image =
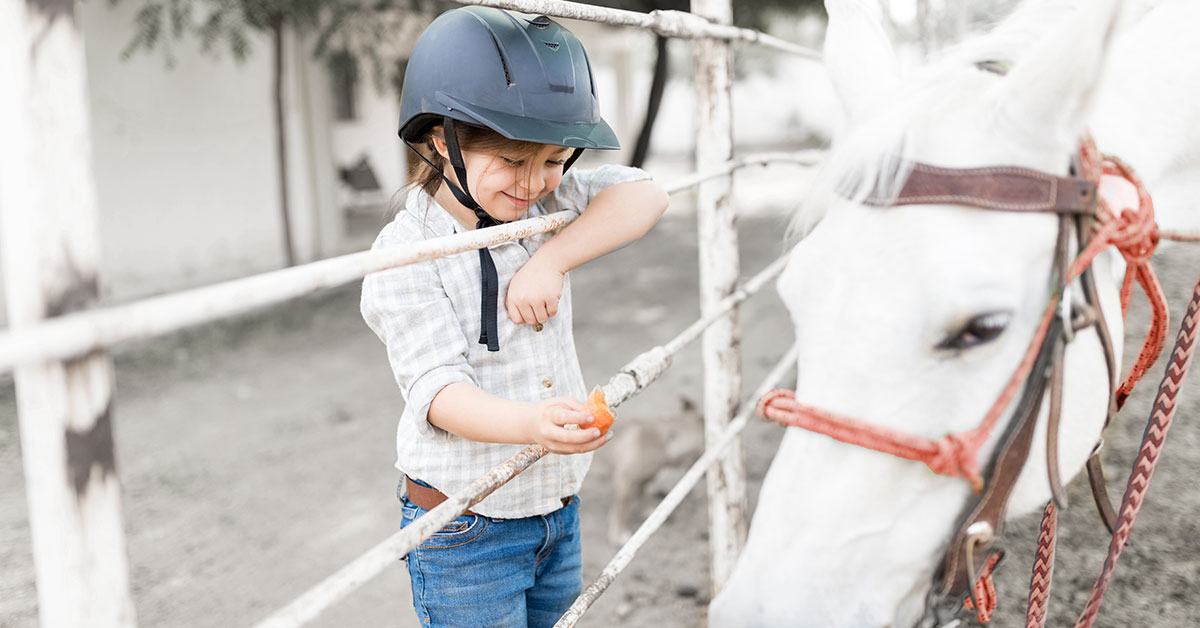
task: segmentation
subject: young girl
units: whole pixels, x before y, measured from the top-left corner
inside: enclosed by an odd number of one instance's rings
[[[373,247],[390,247],[563,210],[580,215],[561,231],[372,274],[363,281],[362,316],[386,345],[390,365],[407,403],[396,434],[404,526],[530,444],[540,444],[552,452],[414,549],[408,557],[414,607],[424,626],[474,627],[552,626],[580,592],[582,580],[577,493],[595,450],[606,442],[581,402],[586,393],[571,331],[570,270],[646,233],[667,207],[667,193],[639,170],[612,166],[563,175],[584,148],[616,149],[618,140],[600,115],[590,68],[583,47],[570,32],[548,18],[470,6],[443,13],[418,39],[407,67],[402,94],[400,135],[420,159],[405,207],[380,234]]]

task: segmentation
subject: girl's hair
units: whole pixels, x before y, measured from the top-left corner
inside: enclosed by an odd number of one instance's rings
[[[540,144],[510,139],[486,127],[457,123],[459,145],[462,151],[480,152],[495,155],[502,154],[506,157],[517,160],[530,160],[544,147]],[[430,168],[429,164],[418,158],[409,160],[409,181],[431,196],[435,194],[443,182],[442,176],[447,160],[438,153],[434,144],[434,136],[441,136],[444,128],[438,124],[425,132],[415,146],[437,169]],[[457,182],[452,176],[451,180]]]

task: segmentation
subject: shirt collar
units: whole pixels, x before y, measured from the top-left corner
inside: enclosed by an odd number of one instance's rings
[[[465,231],[455,218],[430,195],[419,187],[415,187],[406,200],[406,210],[413,216],[423,223],[431,235],[436,237],[446,236]]]

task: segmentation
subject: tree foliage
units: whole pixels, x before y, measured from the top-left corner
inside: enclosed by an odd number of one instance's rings
[[[365,62],[378,88],[393,83],[402,67],[398,63],[407,53],[407,46],[437,13],[453,4],[436,0],[144,0],[134,16],[134,33],[121,55],[126,59],[141,51],[162,53],[168,65],[175,64],[174,45],[185,37],[194,37],[203,52],[219,56],[226,52],[240,63],[252,55],[256,34],[268,33],[284,25],[311,42],[311,55],[344,63],[349,59],[354,63]],[[109,0],[114,6],[123,0]]]

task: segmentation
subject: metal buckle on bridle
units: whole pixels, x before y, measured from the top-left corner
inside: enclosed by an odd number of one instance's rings
[[[1068,282],[1063,289],[1061,298],[1059,304],[1058,313],[1059,317],[1062,322],[1063,338],[1065,342],[1069,344],[1073,340],[1075,333],[1072,308],[1072,286]]]

